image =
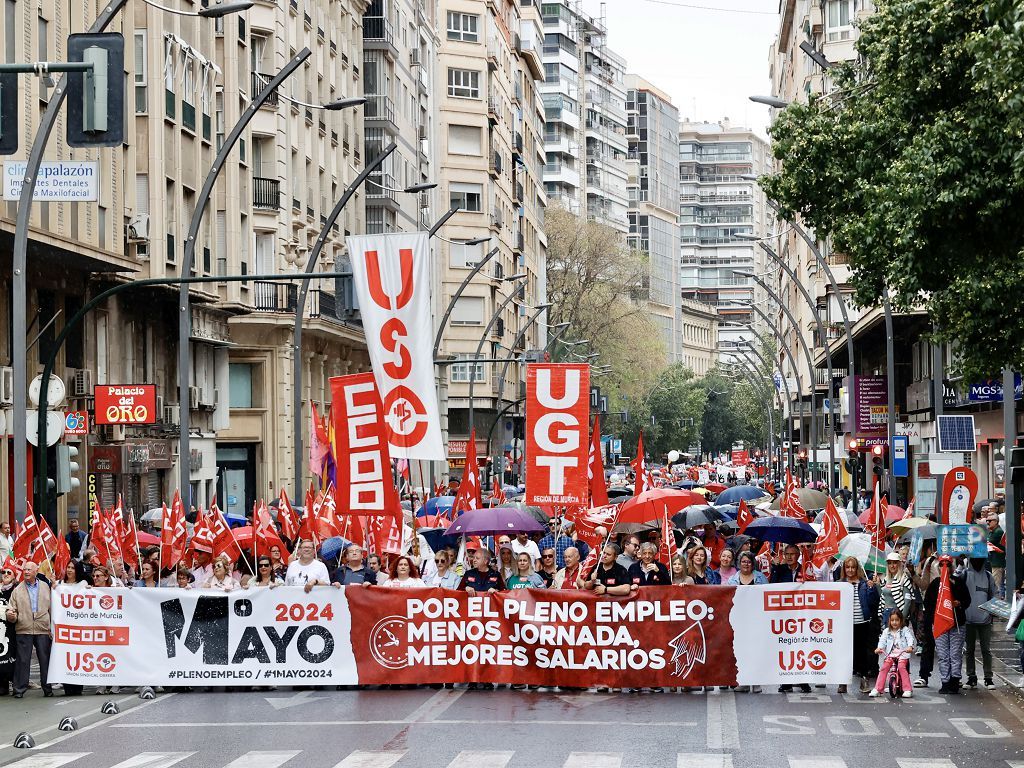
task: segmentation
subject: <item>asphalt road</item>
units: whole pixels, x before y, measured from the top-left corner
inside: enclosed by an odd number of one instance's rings
[[[81,730],[69,735],[40,731],[37,750],[0,749],[0,764],[29,768],[269,768],[499,768],[526,766],[533,768],[855,768],[1024,768],[1024,701],[1016,689],[1005,686],[994,692],[979,690],[952,697],[921,690],[913,700],[869,699],[859,694],[839,696],[833,687],[804,694],[710,692],[706,694],[608,694],[511,691],[411,690],[221,692],[165,694],[148,703],[123,695],[120,715],[102,716],[87,712],[109,697],[42,700],[37,692],[18,702],[8,699],[0,706],[3,737],[24,722],[40,723],[47,714],[54,720],[80,706]]]

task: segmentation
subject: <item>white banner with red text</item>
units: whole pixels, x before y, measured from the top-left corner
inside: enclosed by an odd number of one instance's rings
[[[368,352],[383,403],[392,458],[445,460],[435,386],[430,303],[430,252],[427,232],[349,236],[347,241]]]
[[[606,598],[578,591],[528,589],[477,595],[441,589],[315,588],[309,593],[300,588],[253,589],[228,593],[170,589],[118,589],[58,588],[53,603],[54,639],[50,664],[50,681],[91,685],[322,685],[429,684],[447,682],[521,683],[538,685],[635,687],[849,683],[852,666],[852,590],[846,583],[736,587],[649,587],[628,598]]]

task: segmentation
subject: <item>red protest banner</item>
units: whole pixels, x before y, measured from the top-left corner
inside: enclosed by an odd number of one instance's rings
[[[338,457],[335,496],[338,514],[401,516],[400,505],[392,477],[384,407],[372,372],[331,378],[332,410]]]
[[[527,367],[526,431],[526,504],[586,506],[588,502],[588,477],[586,472],[589,442],[589,364],[532,364]]]

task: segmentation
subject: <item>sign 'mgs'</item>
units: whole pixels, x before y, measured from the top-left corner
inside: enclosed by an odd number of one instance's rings
[[[587,504],[588,496],[586,465],[588,448],[589,412],[589,364],[534,364],[527,367],[527,391],[526,414],[527,447],[526,500],[528,504],[580,506]]]
[[[428,235],[424,233],[351,236],[347,240],[361,314],[374,375],[382,398],[391,456],[395,458],[445,459],[434,381],[430,304],[430,275]]]

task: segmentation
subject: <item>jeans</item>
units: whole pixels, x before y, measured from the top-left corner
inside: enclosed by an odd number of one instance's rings
[[[962,662],[965,633],[965,627],[956,627],[944,633],[935,639],[935,649],[941,682],[946,683],[954,678],[960,679],[962,675]]]
[[[875,688],[878,692],[882,692],[885,688],[888,676],[893,664],[896,660],[890,656],[886,656],[881,666],[881,669],[876,679]],[[903,690],[906,691],[911,689],[911,684],[909,672],[909,659],[899,659],[897,668]]]
[[[968,678],[976,678],[976,666],[975,651],[976,641],[980,641],[984,677],[985,681],[993,678],[992,664],[992,657],[990,646],[992,631],[992,623],[988,624],[967,624],[966,629],[966,672]]]

